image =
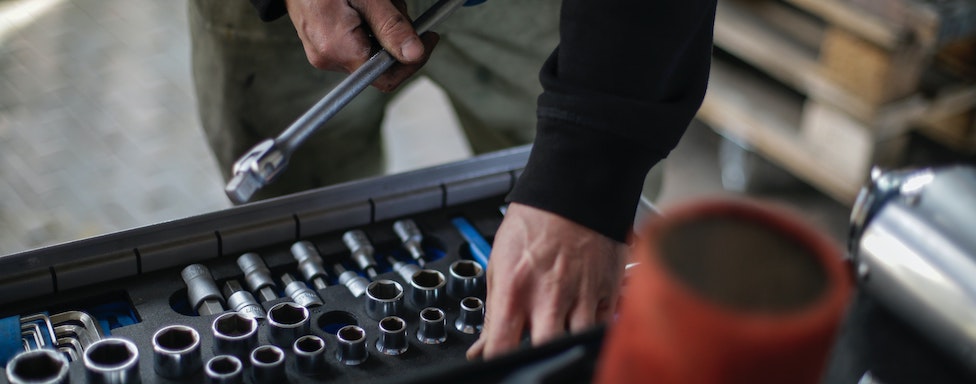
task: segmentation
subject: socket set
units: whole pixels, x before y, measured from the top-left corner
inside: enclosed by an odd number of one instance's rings
[[[428,169],[348,183],[183,219],[17,254],[0,257],[0,357],[7,365],[1,382],[257,382],[396,382],[411,374],[435,371],[449,365],[466,365],[464,354],[480,333],[484,315],[485,265],[492,237],[503,217],[505,199],[527,158],[527,146]]]

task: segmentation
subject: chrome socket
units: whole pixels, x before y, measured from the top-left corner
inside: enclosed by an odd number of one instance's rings
[[[257,319],[262,319],[266,317],[264,309],[258,302],[251,293],[243,289],[243,288],[237,280],[230,280],[225,283],[224,289],[224,293],[227,298],[228,307],[232,310],[246,317]]]
[[[347,287],[347,288],[354,297],[361,297],[366,291],[369,281],[356,273],[345,269],[341,264],[336,264],[334,268],[338,276],[339,283]]]
[[[391,265],[393,270],[406,282],[410,281],[413,274],[421,270],[421,267],[417,265],[397,260],[391,256],[387,256],[387,262]]]
[[[252,378],[255,383],[262,383],[277,384],[285,381],[285,352],[280,348],[273,345],[263,345],[254,349],[251,353],[249,358],[251,366]]]
[[[460,314],[455,323],[455,328],[463,333],[470,334],[477,334],[481,332],[483,328],[484,318],[484,304],[482,300],[476,297],[468,297],[460,300]]]
[[[205,365],[204,371],[207,378],[207,382],[213,384],[240,384],[243,380],[243,364],[239,358],[231,355],[216,355],[208,361]]]
[[[362,364],[368,357],[368,353],[366,345],[366,332],[361,328],[354,325],[348,325],[338,330],[337,335],[338,348],[336,354],[337,359],[341,364],[352,366]]]
[[[84,365],[86,370],[86,378],[88,383],[103,384],[119,384],[140,383],[139,364],[139,352],[135,344],[131,341],[119,338],[107,338],[95,342],[86,349],[83,358]]]
[[[418,328],[417,335],[418,340],[425,344],[440,344],[445,342],[447,338],[446,325],[446,317],[444,312],[438,308],[426,308],[421,310],[419,315],[420,319],[420,324]]]
[[[298,269],[306,281],[310,282],[317,291],[327,287],[328,274],[324,266],[324,262],[314,245],[308,241],[298,241],[291,246],[290,250],[294,258],[298,263]]]
[[[406,332],[406,322],[401,318],[394,316],[390,316],[379,321],[379,325],[380,335],[376,343],[376,347],[379,352],[384,354],[393,356],[400,355],[407,351],[408,347]]]
[[[446,280],[445,276],[439,271],[428,269],[423,269],[414,273],[409,280],[411,287],[411,302],[418,308],[423,308],[437,306],[444,295]]]
[[[451,264],[449,268],[449,280],[447,290],[448,295],[456,299],[460,299],[472,296],[479,296],[484,293],[485,283],[484,270],[481,265],[474,261],[468,260],[458,260]]]
[[[224,311],[224,299],[209,270],[206,266],[199,264],[192,264],[181,270],[181,276],[187,287],[187,293],[189,301],[193,309],[201,315],[209,315],[219,313]]]
[[[202,362],[200,347],[200,335],[195,329],[182,325],[172,325],[160,329],[153,335],[152,340],[154,356],[154,369],[157,375],[171,379],[179,379],[187,377],[195,373],[201,368]]]
[[[255,319],[236,312],[230,312],[218,316],[213,322],[211,327],[213,335],[213,341],[212,350],[215,355],[230,355],[242,359],[246,358],[258,342],[258,324]]]
[[[238,266],[245,275],[245,282],[249,288],[261,302],[271,301],[277,298],[276,285],[269,269],[262,258],[257,253],[245,253],[237,259]]]
[[[407,249],[413,259],[417,261],[419,265],[423,266],[425,262],[424,257],[425,255],[422,247],[423,235],[416,223],[411,219],[404,219],[394,222],[393,229],[396,234],[400,239],[404,248]]]
[[[393,280],[384,279],[371,282],[366,290],[366,297],[365,308],[368,316],[375,320],[380,320],[389,316],[397,316],[400,312],[403,302],[403,289],[401,285]]]
[[[314,335],[306,335],[297,339],[293,345],[293,352],[296,358],[295,363],[297,369],[302,373],[306,375],[315,375],[320,373],[325,370],[326,365],[324,357],[326,349],[325,342],[322,338]]]
[[[310,333],[309,317],[310,317],[308,309],[295,303],[287,302],[282,302],[274,306],[268,311],[269,339],[271,343],[280,346],[290,346],[294,341],[300,337]]]
[[[51,349],[44,348],[19,353],[7,362],[6,371],[7,380],[12,384],[66,384],[70,381],[68,360],[62,353]]]
[[[307,287],[303,281],[295,280],[290,274],[286,273],[280,278],[285,287],[284,288],[285,295],[292,299],[297,304],[306,308],[310,308],[323,305],[321,298],[311,289]]]
[[[374,256],[375,250],[365,233],[361,230],[352,230],[344,233],[342,237],[343,242],[350,251],[352,260],[356,263],[359,268],[365,272],[370,279],[375,279],[377,275],[376,268],[377,264]]]

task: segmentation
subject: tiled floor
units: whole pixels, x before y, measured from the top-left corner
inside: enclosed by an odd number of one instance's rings
[[[223,183],[197,123],[190,72],[185,0],[0,0],[0,255],[219,209],[229,206],[222,192]],[[443,94],[429,83],[421,80],[392,107],[386,128],[391,171],[395,172],[471,156],[444,101],[431,103],[431,98],[443,100]],[[685,199],[721,193],[716,156],[718,137],[706,127],[694,125],[668,164],[669,180],[660,199],[663,206]],[[846,209],[813,192],[788,198],[842,237],[846,220]]]

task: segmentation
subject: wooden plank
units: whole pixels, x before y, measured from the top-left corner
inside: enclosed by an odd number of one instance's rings
[[[819,16],[830,23],[845,29],[881,47],[891,50],[896,49],[908,40],[910,33],[903,28],[892,24],[870,13],[836,0],[785,0],[794,5]]]

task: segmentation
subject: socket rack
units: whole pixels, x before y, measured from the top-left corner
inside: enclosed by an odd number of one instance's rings
[[[6,256],[0,258],[0,328],[20,326],[21,337],[12,348],[37,349],[39,343],[53,346],[67,357],[69,381],[78,383],[108,378],[110,382],[204,382],[207,363],[214,355],[214,322],[218,317],[229,320],[226,286],[238,283],[254,297],[261,297],[236,260],[249,252],[260,256],[276,285],[274,298],[260,303],[261,308],[287,327],[307,313],[307,330],[291,330],[269,325],[270,319],[257,319],[257,345],[283,344],[277,352],[265,347],[262,352],[281,355],[285,364],[267,370],[263,359],[251,364],[247,352],[240,356],[244,382],[362,382],[398,381],[407,372],[435,371],[448,365],[465,365],[464,351],[477,339],[476,322],[454,327],[462,313],[483,315],[483,270],[473,261],[469,243],[452,221],[464,217],[489,243],[503,217],[500,207],[527,159],[529,147],[521,147],[442,166],[359,181],[231,208],[226,210]],[[393,227],[395,222],[411,219],[423,235],[422,245],[429,277],[449,288],[452,283],[452,263],[482,279],[465,291],[445,289],[427,302],[444,312],[428,311],[429,319],[444,319],[446,338],[441,344],[417,338],[422,306],[412,299],[410,273],[397,273],[389,258],[414,270],[419,268]],[[356,263],[354,250],[342,238],[352,230],[360,230],[374,250],[376,274],[364,295],[344,285],[332,265],[339,264],[362,280],[370,275]],[[84,352],[99,338],[130,340],[107,346],[89,356],[96,363],[134,354],[125,348],[135,348],[138,373],[91,376],[91,369],[82,364]],[[300,268],[291,247],[301,240],[319,254],[328,273],[315,284]],[[200,271],[200,266],[213,277],[213,285],[226,294],[206,297],[188,291],[184,270]],[[340,362],[338,333],[348,337],[364,331],[367,356],[360,364],[348,358],[347,344],[343,344],[344,361]],[[283,289],[292,277],[321,300],[322,305],[299,306]],[[381,322],[385,329],[406,328],[406,350],[397,338],[397,347],[378,350]],[[154,350],[154,340],[177,349],[198,344],[199,358],[189,354],[171,356],[162,364]],[[293,342],[304,334],[317,336],[300,340],[325,356],[311,358],[297,357]],[[45,360],[27,366],[21,377],[44,376],[53,363]],[[398,296],[395,307],[375,306],[374,295],[384,300]],[[235,316],[230,323],[239,325],[251,320],[245,316]],[[82,337],[87,328],[97,328],[94,336]],[[227,361],[219,361],[214,367],[227,370]],[[0,348],[11,348],[11,342],[0,340]],[[380,317],[395,314],[404,322]],[[0,375],[0,382],[7,382],[7,375]],[[0,338],[10,336],[0,329]]]

